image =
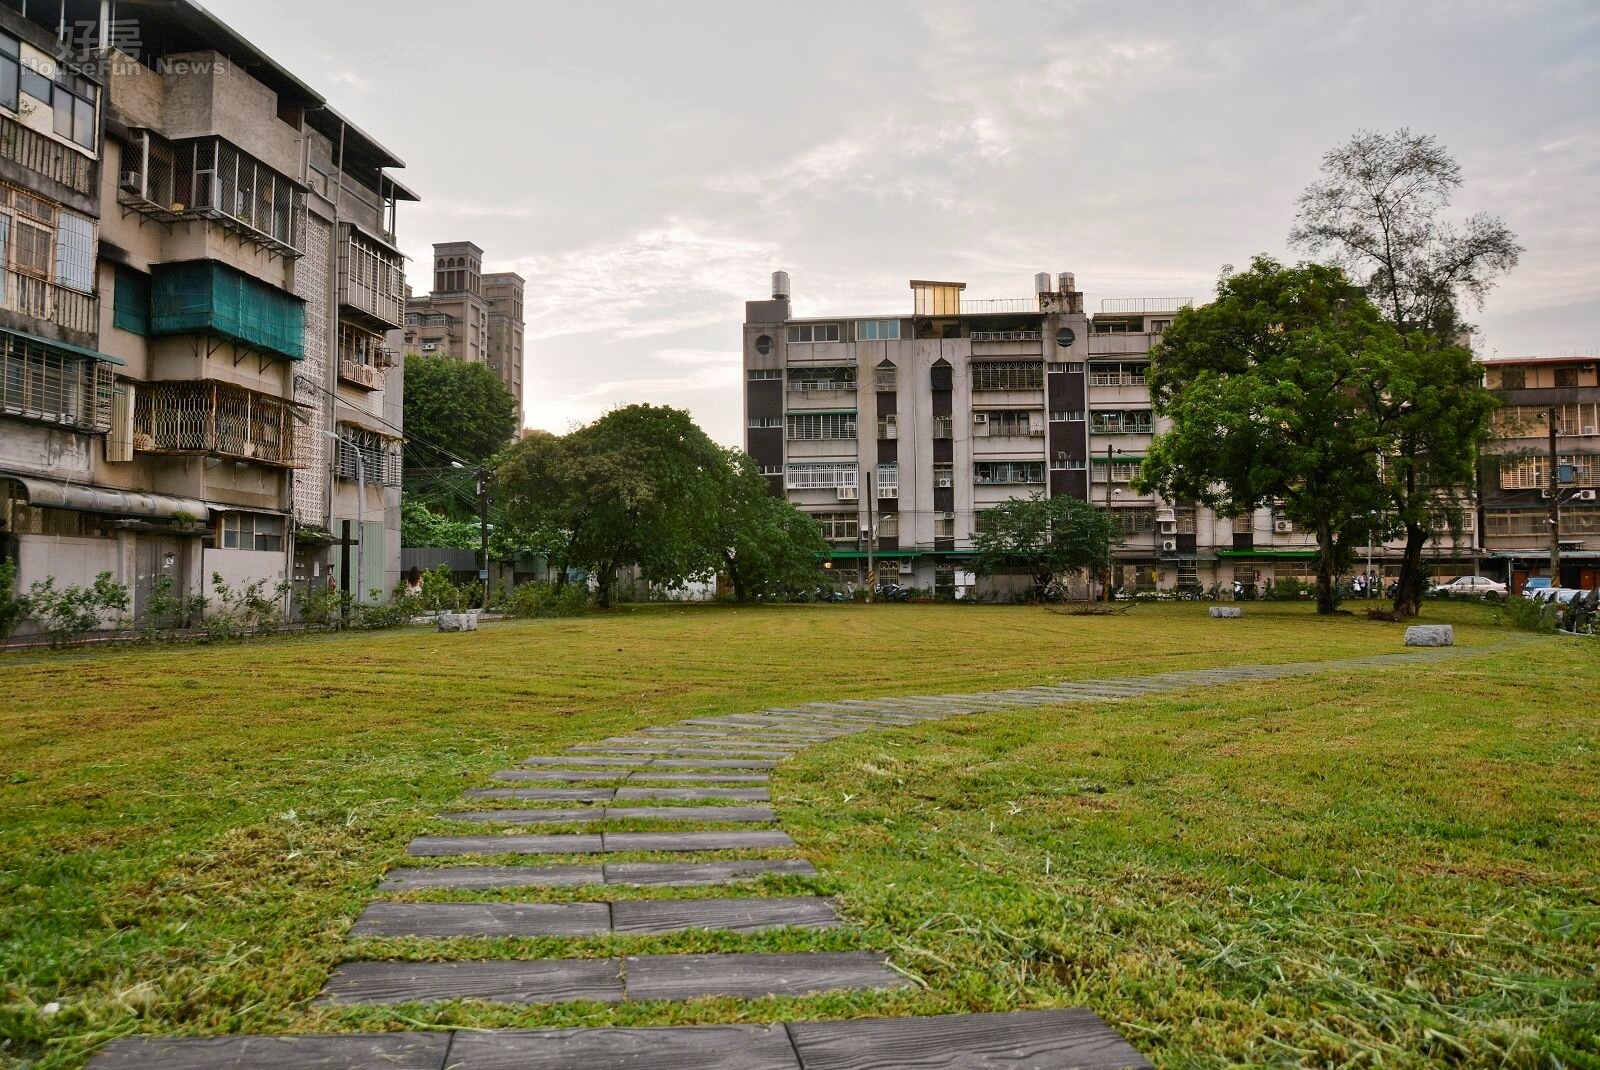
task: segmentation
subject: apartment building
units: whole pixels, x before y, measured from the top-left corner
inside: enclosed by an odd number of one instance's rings
[[[469,362],[487,364],[517,400],[518,426],[523,414],[524,278],[512,272],[484,274],[482,268],[483,250],[472,242],[461,241],[434,244],[433,292],[422,296],[407,296],[405,352],[428,356],[449,356]]]
[[[59,583],[86,583],[102,571],[131,586],[137,613],[166,579],[176,594],[208,593],[213,574],[236,586],[260,580],[342,591],[359,600],[398,581],[402,372],[396,360],[404,319],[403,258],[395,244],[397,202],[417,199],[387,172],[402,162],[280,65],[194,3],[122,0],[113,23],[67,21],[66,11],[0,8],[0,26],[15,49],[0,40],[0,95],[13,83],[20,92],[0,101],[0,141],[12,251],[25,319],[6,319],[6,374],[0,421],[0,511],[20,537],[21,584],[54,575]]]
[[[1488,357],[1484,360],[1485,384],[1502,402],[1492,418],[1491,437],[1480,466],[1481,510],[1486,552],[1495,563],[1490,574],[1507,579],[1517,590],[1532,576],[1550,577],[1552,530],[1559,540],[1560,586],[1600,587],[1600,415],[1600,360],[1593,356]]]
[[[1036,274],[1030,299],[968,300],[963,282],[913,280],[910,312],[819,318],[795,317],[787,273],[777,272],[769,300],[747,302],[744,329],[746,448],[778,492],[815,517],[833,549],[829,568],[845,583],[863,580],[868,538],[874,538],[879,578],[964,597],[1000,595],[1025,583],[1022,577],[978,578],[973,567],[973,542],[988,509],[1012,497],[1070,495],[1112,510],[1124,535],[1115,555],[1113,584],[1128,591],[1242,587],[1246,593],[1281,578],[1313,579],[1315,540],[1269,508],[1241,517],[1223,517],[1200,505],[1137,494],[1131,486],[1153,436],[1166,426],[1154,416],[1145,382],[1150,349],[1187,299],[1110,300],[1088,315],[1073,273]],[[1471,517],[1459,538],[1444,530],[1429,549],[1437,568],[1451,568],[1472,557]],[[1398,568],[1399,547],[1374,546],[1373,572]]]

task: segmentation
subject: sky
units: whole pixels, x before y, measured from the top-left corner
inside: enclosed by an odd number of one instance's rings
[[[400,238],[417,292],[430,286],[432,242],[472,240],[485,249],[485,271],[519,271],[527,280],[526,423],[560,433],[625,403],[683,406],[719,442],[742,443],[740,343],[744,301],[766,298],[773,269],[791,272],[796,316],[910,313],[910,278],[963,280],[970,298],[1029,297],[1035,271],[1075,271],[1091,312],[1110,297],[1209,297],[1221,268],[1264,252],[1285,259],[1297,193],[1316,178],[1321,155],[1362,129],[1432,133],[1460,162],[1465,180],[1450,217],[1485,211],[1505,218],[1527,251],[1473,315],[1482,354],[1600,353],[1600,5],[1588,0],[1262,2],[929,0],[813,0],[790,4],[696,0],[451,0],[207,0],[207,7],[329,98],[330,102],[408,163],[398,176],[424,199],[401,207]]]

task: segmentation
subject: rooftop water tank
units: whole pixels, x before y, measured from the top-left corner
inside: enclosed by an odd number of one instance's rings
[[[1039,272],[1034,277],[1035,294],[1042,294],[1052,292],[1051,277],[1049,273],[1045,272]]]
[[[791,283],[789,273],[781,270],[772,273],[772,299],[777,300],[788,300],[791,295]]]

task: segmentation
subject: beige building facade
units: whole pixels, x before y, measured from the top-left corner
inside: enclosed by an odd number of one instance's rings
[[[440,356],[489,365],[516,400],[518,427],[522,426],[524,406],[524,279],[516,273],[483,273],[482,266],[484,251],[472,242],[461,241],[434,244],[433,292],[407,298],[404,350],[423,356]]]

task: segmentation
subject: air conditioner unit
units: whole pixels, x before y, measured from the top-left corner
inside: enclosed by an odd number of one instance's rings
[[[942,489],[948,489],[953,488],[953,478],[948,476],[941,476],[936,481],[936,487]]]
[[[898,486],[890,486],[888,487],[880,487],[877,492],[880,499],[898,499]]]
[[[433,352],[437,350],[437,343],[424,343],[420,346],[421,352]]]
[[[940,514],[943,520],[952,521],[955,519],[955,512],[944,512]]]
[[[1595,436],[1597,433],[1597,426],[1584,426],[1581,430],[1581,434],[1584,436]]]
[[[988,415],[984,413],[973,413],[973,423],[975,426],[980,425],[984,425],[988,423]]]
[[[1540,495],[1541,499],[1548,500],[1551,495],[1549,488],[1542,488],[1540,491]]]
[[[1274,532],[1282,534],[1293,533],[1294,529],[1294,525],[1290,520],[1274,520],[1273,527]]]
[[[1167,520],[1161,522],[1159,526],[1162,534],[1177,534],[1177,524],[1175,520]]]
[[[1589,502],[1597,501],[1597,493],[1594,489],[1579,490],[1574,496],[1574,500],[1578,501]]]
[[[120,173],[119,182],[120,188],[126,191],[143,194],[143,178],[139,171],[125,171]]]
[[[901,560],[898,564],[897,570],[900,575],[909,575],[914,573],[914,564],[908,560]]]
[[[1177,548],[1177,541],[1174,539],[1162,539],[1161,547],[1163,552],[1176,552]]]
[[[859,488],[856,486],[841,486],[837,488],[837,499],[841,501],[849,501],[858,500],[859,494]]]

